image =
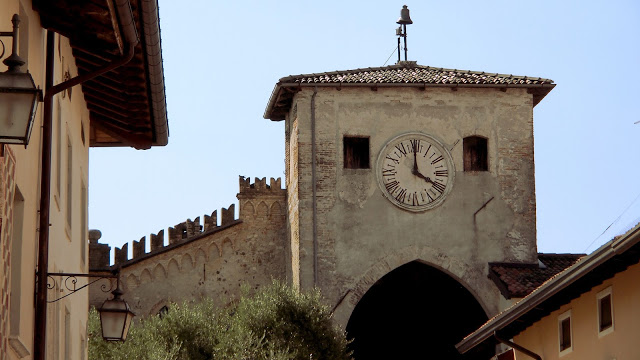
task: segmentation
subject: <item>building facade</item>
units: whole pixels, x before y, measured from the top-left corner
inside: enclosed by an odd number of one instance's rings
[[[155,314],[170,301],[180,301],[200,296],[222,298],[238,295],[242,281],[254,286],[263,284],[270,277],[284,279],[300,289],[319,288],[333,310],[334,319],[355,339],[353,346],[357,359],[374,358],[383,354],[411,358],[421,353],[427,345],[432,355],[456,359],[455,343],[512,303],[489,277],[489,263],[537,264],[533,135],[533,108],[555,86],[550,79],[535,78],[426,67],[407,61],[391,66],[285,77],[277,83],[266,108],[265,118],[285,122],[286,194],[275,181],[268,189],[281,194],[276,206],[260,192],[249,202],[247,188],[266,188],[262,180],[248,186],[242,178],[239,195],[241,225],[204,226],[204,231],[190,236],[189,228],[197,228],[200,223],[188,221],[170,229],[169,245],[164,248],[152,244],[150,254],[134,242],[134,259],[126,259],[126,249],[116,249],[116,261],[128,283],[126,299],[139,306],[140,315]],[[265,228],[255,219],[282,213]],[[205,269],[216,269],[215,279],[203,280]],[[185,239],[172,240],[178,228],[185,228]],[[477,357],[493,353],[493,346],[477,350]],[[230,250],[223,250],[227,237]]]
[[[640,301],[640,288],[636,282],[640,272],[640,223],[624,234],[613,239],[542,285],[520,301],[469,335],[456,346],[461,352],[468,351],[481,344],[496,341],[495,334],[508,341],[515,352],[515,359],[541,358],[546,359],[636,359],[640,354],[635,341],[640,330],[640,313],[637,306]]]
[[[0,30],[8,31],[12,28],[11,14],[19,14],[18,54],[25,62],[21,69],[30,73],[35,83],[44,93],[44,102],[39,103],[28,146],[0,144],[0,359],[87,359],[87,311],[89,297],[86,290],[70,296],[74,289],[86,284],[86,278],[78,277],[76,284],[63,276],[50,276],[47,281],[49,289],[46,294],[46,340],[43,345],[34,325],[38,320],[36,314],[36,273],[38,269],[38,255],[41,248],[40,225],[43,204],[47,204],[49,229],[47,273],[88,273],[88,172],[90,147],[129,146],[141,149],[167,144],[167,124],[157,16],[157,3],[132,1],[120,2],[117,8],[109,2],[89,2],[2,0],[0,6]],[[135,98],[141,93],[137,101],[143,109],[137,112],[123,105],[106,109],[105,101],[116,101],[126,93]],[[148,43],[152,38],[141,39],[139,35],[150,34],[145,26],[156,27],[157,51],[150,53]],[[101,71],[127,54],[126,47],[139,54],[107,72]],[[161,89],[152,101],[149,83],[152,77]],[[40,202],[45,185],[50,185],[50,201]],[[2,37],[7,57],[10,52],[12,39]],[[131,20],[132,27],[128,30],[120,23],[111,19]],[[45,127],[51,130],[51,149],[47,147]],[[50,156],[51,168],[50,174],[43,166],[43,160]],[[72,87],[70,82],[80,76],[81,84]],[[133,89],[135,80],[143,83],[140,90]],[[63,84],[59,92],[54,94],[53,86]],[[45,116],[45,107],[51,108],[51,116]],[[48,184],[41,180],[48,175],[51,179]],[[141,19],[149,20],[143,26]],[[95,78],[96,70],[102,73]]]

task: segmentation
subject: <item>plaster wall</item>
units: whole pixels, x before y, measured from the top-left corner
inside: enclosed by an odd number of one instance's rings
[[[289,215],[298,217],[299,243],[291,239],[299,249],[292,262],[298,263],[301,288],[318,286],[336,309],[336,320],[345,325],[352,310],[366,290],[384,274],[409,261],[421,260],[446,272],[467,287],[491,316],[500,310],[500,294],[486,276],[488,262],[532,262],[536,260],[535,203],[533,141],[533,97],[524,89],[466,89],[428,88],[424,90],[413,88],[345,88],[341,90],[323,87],[317,90],[312,111],[313,88],[304,88],[295,95],[286,126],[288,146],[287,169],[297,165],[296,171],[287,172],[287,186],[297,188],[297,197],[289,196]],[[385,143],[396,136],[411,131],[419,131],[436,136],[451,152],[456,172],[453,189],[441,206],[421,213],[408,212],[393,205],[384,198],[376,180],[376,158]],[[478,135],[488,138],[489,172],[463,172],[463,137]],[[343,139],[345,135],[370,137],[370,169],[343,169]],[[312,134],[311,112],[315,114],[317,215],[317,251],[314,256],[313,223]],[[319,281],[314,284],[314,270]]]
[[[544,359],[552,360],[559,359],[565,360],[584,359],[637,359],[640,353],[637,344],[637,338],[640,331],[640,310],[637,305],[640,301],[640,289],[637,285],[637,280],[640,276],[640,263],[631,266],[626,270],[605,281],[532,325],[514,338],[514,342],[538,354]],[[598,321],[597,294],[601,291],[610,287],[613,306],[613,331],[605,335],[599,334]],[[573,350],[560,356],[559,346],[558,317],[570,310],[571,312]],[[516,359],[529,359],[526,355],[517,352]]]
[[[1,199],[0,212],[2,228],[0,246],[0,359],[29,359],[33,357],[34,294],[39,220],[43,106],[39,103],[28,147],[14,145],[4,146],[4,152],[0,159]],[[88,161],[89,115],[80,86],[54,97],[54,120],[60,118],[60,132],[54,127],[53,137],[52,180],[60,175],[61,191],[55,193],[53,182],[50,215],[49,272],[87,272],[86,219],[87,203],[82,201],[81,184],[88,185]],[[63,358],[67,346],[67,357],[75,359],[86,358],[86,313],[70,310],[86,308],[88,301],[87,293],[80,293],[48,305],[46,358]],[[46,32],[41,27],[38,14],[32,10],[31,1],[1,1],[0,6],[0,30],[7,31],[12,28],[11,14],[19,14],[21,18],[18,46],[19,54],[26,62],[22,69],[28,69],[38,87],[44,89]],[[76,76],[77,70],[67,39],[56,35],[54,84],[62,82],[65,76]],[[47,293],[50,301],[70,293],[57,279],[57,285]],[[3,38],[7,51],[6,56],[11,52],[11,38]],[[67,143],[71,143],[71,163],[67,164]],[[61,157],[56,156],[55,149],[61,144]],[[79,279],[77,286],[81,286],[85,280]],[[68,214],[71,226],[66,226]],[[4,65],[0,65],[0,71],[6,70]]]

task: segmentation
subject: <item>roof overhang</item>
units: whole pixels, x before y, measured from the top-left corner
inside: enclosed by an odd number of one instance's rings
[[[455,346],[459,352],[464,353],[485,342],[494,341],[492,338],[496,332],[503,338],[512,338],[534,323],[606,280],[630,266],[640,261],[640,223],[624,234],[610,241],[542,285],[532,293],[490,320]]]
[[[82,84],[82,91],[90,113],[90,146],[97,147],[130,146],[139,149],[146,149],[152,146],[165,146],[168,142],[168,127],[157,0],[101,0],[87,1],[65,0],[33,0],[33,6],[40,16],[42,27],[55,32],[69,39],[75,61],[80,75],[87,74],[108,64],[123,56],[126,49],[125,38],[122,28],[128,25],[118,14],[117,7],[130,5],[136,32],[140,40],[135,47],[133,59],[127,64]]]
[[[338,90],[349,87],[369,88],[373,89],[397,87],[422,89],[431,88],[449,88],[453,90],[460,88],[493,88],[503,90],[511,88],[525,88],[533,97],[533,106],[537,105],[555,86],[552,80],[543,78],[453,69],[440,68],[420,65],[413,61],[402,61],[397,64],[384,67],[374,67],[340,71],[295,75],[284,77],[275,85],[264,113],[264,118],[276,121],[284,120],[292,104],[292,100],[296,93],[304,88],[333,88]]]
[[[274,88],[263,117],[275,121],[285,120],[285,116],[291,107],[292,100],[294,95],[303,88],[321,88],[319,87],[340,89],[349,87],[372,88],[397,88],[399,87],[424,89],[429,88],[449,88],[453,89],[462,88],[495,88],[499,89],[516,88],[526,88],[533,96],[533,106],[535,107],[555,86],[555,84],[523,85],[521,84],[440,84],[418,83],[320,83],[316,84],[310,83],[282,83],[278,82]]]

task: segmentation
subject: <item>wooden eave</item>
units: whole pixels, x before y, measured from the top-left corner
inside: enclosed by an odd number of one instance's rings
[[[132,61],[112,71],[81,84],[82,92],[90,113],[90,146],[95,147],[117,147],[128,146],[140,149],[166,145],[168,141],[168,128],[157,7],[157,1],[129,0],[131,7],[139,40]],[[39,13],[42,27],[55,32],[69,39],[75,61],[80,75],[92,72],[121,57],[126,50],[115,6],[115,0],[33,0],[33,7]]]

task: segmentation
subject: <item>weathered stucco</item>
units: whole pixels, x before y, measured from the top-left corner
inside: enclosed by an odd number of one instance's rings
[[[532,96],[524,89],[458,89],[379,88],[375,92],[366,88],[318,88],[312,106],[313,88],[303,88],[293,99],[294,112],[288,116],[286,128],[296,128],[289,134],[288,144],[297,144],[296,148],[288,146],[288,151],[296,151],[296,172],[288,172],[287,185],[297,189],[297,197],[289,197],[289,208],[299,220],[299,253],[300,283],[303,288],[318,286],[334,306],[347,294],[336,309],[337,320],[344,325],[358,300],[374,282],[393,269],[410,261],[419,260],[443,270],[458,280],[473,293],[489,315],[499,312],[499,293],[486,277],[488,263],[501,261],[532,262],[536,260],[535,205],[533,147]],[[375,158],[386,142],[396,136],[413,130],[437,136],[451,152],[456,170],[454,188],[440,207],[420,213],[414,213],[397,208],[383,197],[376,180]],[[489,172],[463,172],[463,137],[478,135],[488,138]],[[343,139],[345,135],[370,137],[370,169],[343,169]],[[312,111],[315,115],[317,215],[317,283],[314,285],[313,212],[311,157],[312,137]]]

